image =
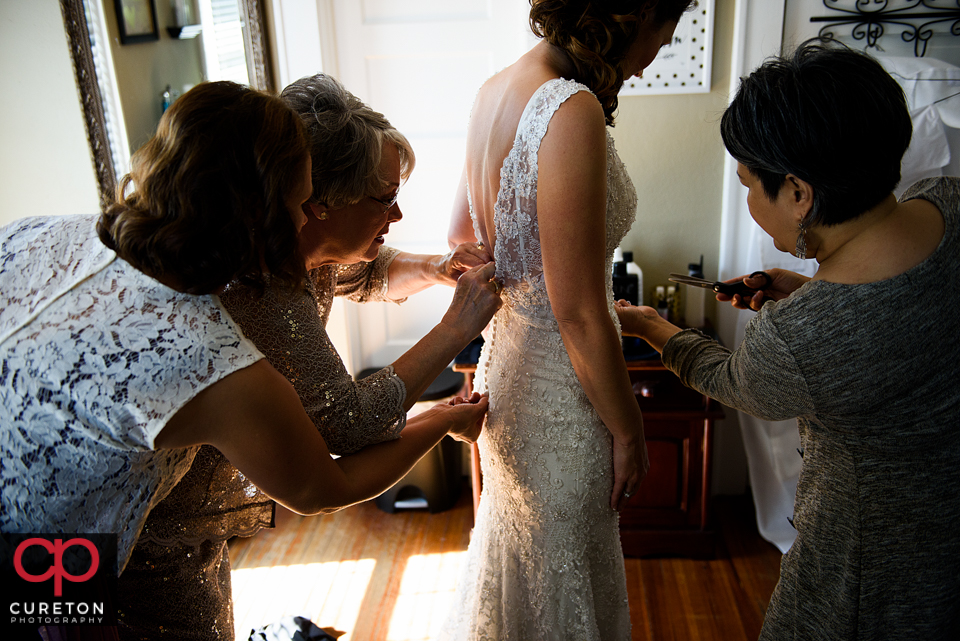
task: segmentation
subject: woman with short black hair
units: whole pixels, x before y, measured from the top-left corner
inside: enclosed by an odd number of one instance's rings
[[[767,610],[760,639],[837,639],[848,640],[955,639],[960,626],[960,400],[957,374],[960,350],[960,178],[928,178],[910,186],[898,202],[891,192],[900,180],[900,160],[911,139],[910,121],[902,90],[874,58],[833,43],[809,41],[788,57],[770,59],[745,79],[721,122],[724,143],[737,162],[751,215],[782,251],[817,260],[819,267],[813,279],[779,269],[741,279],[757,294],[731,298],[736,306],[760,311],[747,325],[742,343],[733,352],[694,330],[679,330],[648,308],[619,304],[624,333],[641,336],[662,352],[664,363],[686,384],[734,408],[768,420],[798,419],[803,462],[792,521],[799,534],[782,561],[780,578]]]

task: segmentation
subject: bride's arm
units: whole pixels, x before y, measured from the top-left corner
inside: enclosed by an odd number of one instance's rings
[[[448,230],[448,244],[452,248],[464,243],[477,241],[469,209],[469,202],[467,196],[467,181],[465,164],[455,197],[452,212],[450,226]]]
[[[616,510],[624,490],[634,493],[648,468],[641,414],[629,380],[618,334],[608,309],[605,263],[606,239],[606,135],[602,108],[591,94],[580,92],[570,97],[554,115],[539,150],[537,209],[544,274],[548,293],[568,353],[581,385],[614,439],[614,484],[611,504]]]

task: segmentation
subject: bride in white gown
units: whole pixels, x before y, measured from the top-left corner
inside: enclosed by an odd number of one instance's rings
[[[635,492],[648,468],[641,416],[626,372],[611,287],[612,253],[634,221],[637,196],[606,127],[612,125],[617,93],[625,78],[640,73],[672,38],[678,20],[692,0],[627,1],[532,0],[531,25],[543,40],[522,58],[487,81],[478,94],[471,119],[464,172],[450,231],[450,243],[477,241],[492,249],[505,303],[485,334],[486,342],[478,367],[477,389],[491,395],[487,426],[480,439],[483,488],[476,523],[451,613],[440,638],[463,640],[563,639],[596,640],[630,639],[630,625],[617,510]]]

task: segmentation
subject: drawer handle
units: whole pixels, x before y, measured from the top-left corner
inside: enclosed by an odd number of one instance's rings
[[[636,395],[646,398],[654,398],[656,389],[660,386],[660,382],[655,380],[642,380],[634,383],[633,390]]]

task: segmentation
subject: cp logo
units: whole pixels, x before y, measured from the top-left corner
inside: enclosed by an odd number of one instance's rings
[[[62,539],[56,539],[52,542],[38,538],[29,538],[19,544],[14,554],[14,564],[17,574],[26,581],[35,583],[44,581],[54,578],[54,596],[62,596],[62,583],[63,577],[72,582],[84,582],[93,577],[99,567],[99,553],[95,545],[89,540],[78,538],[71,539],[64,543]],[[38,545],[54,556],[54,565],[41,575],[32,575],[26,572],[22,563],[23,551],[33,545]],[[91,556],[91,566],[84,574],[77,576],[67,573],[63,566],[63,551],[74,545],[79,545],[87,548]]]

